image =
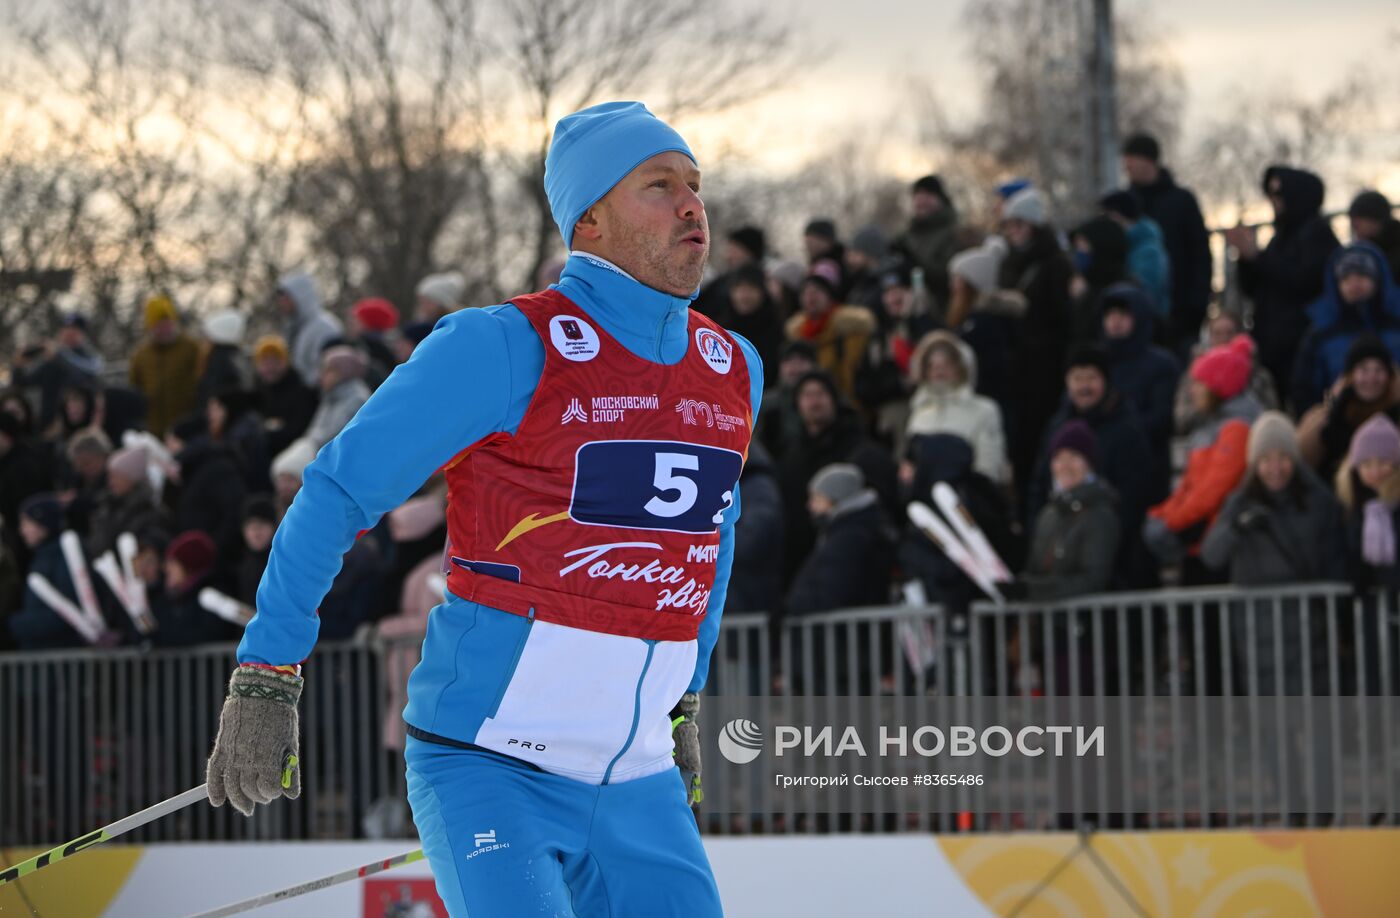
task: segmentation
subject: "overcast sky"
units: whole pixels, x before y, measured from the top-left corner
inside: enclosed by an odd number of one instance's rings
[[[1381,100],[1385,131],[1376,133],[1377,152],[1388,162],[1400,160],[1400,26],[1400,0],[1177,0],[1152,5],[1147,20],[1179,65],[1185,82],[1184,141],[1190,143],[1192,125],[1223,116],[1228,100],[1238,89],[1284,87],[1308,97],[1340,81],[1357,64],[1367,65],[1388,84]],[[843,124],[887,102],[903,75],[916,74],[931,78],[952,114],[965,113],[977,106],[979,85],[972,46],[964,22],[964,0],[777,0],[811,38],[811,45],[827,50],[824,62],[757,107],[759,115],[743,127],[752,143],[764,145],[779,164],[799,160]],[[1114,4],[1119,16],[1140,17],[1146,5],[1139,0],[1120,0]]]

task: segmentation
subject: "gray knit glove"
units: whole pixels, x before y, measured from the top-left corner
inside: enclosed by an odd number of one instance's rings
[[[686,692],[671,713],[675,749],[674,760],[684,779],[687,791],[688,804],[693,806],[701,802],[703,798],[701,783],[702,762],[697,718],[701,700],[695,692]]]
[[[231,676],[228,695],[221,713],[219,732],[207,768],[208,797],[214,806],[220,806],[227,799],[235,809],[247,816],[252,816],[255,804],[267,804],[280,795],[292,798],[299,796],[301,785],[298,763],[298,726],[297,703],[304,685],[301,677],[261,667],[244,665],[237,668]]]

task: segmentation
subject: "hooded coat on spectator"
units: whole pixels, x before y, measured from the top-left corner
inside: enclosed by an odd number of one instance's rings
[[[1328,261],[1323,295],[1307,308],[1311,328],[1301,343],[1294,367],[1291,390],[1294,410],[1300,414],[1317,403],[1343,373],[1348,352],[1359,336],[1368,334],[1376,336],[1385,346],[1393,360],[1400,362],[1400,291],[1381,251],[1369,243],[1359,242],[1337,249]],[[1338,286],[1342,273],[1363,273],[1373,279],[1377,291],[1370,299],[1357,303],[1346,303]]]
[[[335,437],[349,422],[370,397],[371,392],[361,376],[364,369],[364,358],[359,352],[347,347],[343,348],[337,347],[334,354],[328,351],[326,359],[339,365],[343,363],[343,378],[322,394],[320,403],[305,436],[317,450]]]
[[[1172,353],[1152,343],[1157,319],[1146,293],[1132,284],[1118,284],[1107,289],[1101,298],[1099,310],[1099,323],[1102,328],[1104,314],[1111,309],[1126,309],[1133,318],[1132,333],[1125,338],[1112,338],[1103,332],[1100,338],[1109,358],[1111,385],[1126,399],[1141,421],[1154,457],[1154,481],[1165,483],[1168,471],[1168,449],[1173,430],[1173,410],[1176,385],[1181,373],[1181,367]]]
[[[969,346],[949,331],[933,331],[921,341],[911,362],[911,369],[918,383],[911,400],[907,435],[911,437],[923,434],[952,433],[972,444],[976,471],[1001,484],[1009,479],[1006,443],[1000,412],[995,402],[975,393],[978,371],[975,355]],[[925,367],[934,350],[942,347],[960,363],[961,381],[951,384],[932,383],[925,380]]]
[[[1339,243],[1321,210],[1326,189],[1321,179],[1313,173],[1280,166],[1271,166],[1263,175],[1266,194],[1271,180],[1277,177],[1284,206],[1273,225],[1275,231],[1267,246],[1253,259],[1240,258],[1238,272],[1241,288],[1254,304],[1254,327],[1252,333],[1258,342],[1259,359],[1280,385],[1292,378],[1293,361],[1308,326],[1307,306],[1322,294],[1326,262]]]
[[[1160,226],[1169,261],[1172,299],[1171,322],[1172,339],[1179,344],[1193,339],[1206,315],[1212,292],[1213,259],[1209,247],[1209,237],[1199,205],[1191,191],[1176,184],[1174,177],[1168,168],[1159,166],[1157,180],[1150,184],[1132,186],[1132,190],[1142,202],[1144,213]]]
[[[1021,562],[1019,547],[1012,529],[1010,512],[1002,492],[990,479],[974,470],[972,447],[963,438],[950,434],[918,435],[908,444],[907,452],[916,467],[911,497],[932,506],[932,491],[935,484],[945,482],[952,488],[1009,569],[1015,570]],[[929,601],[963,609],[982,596],[981,590],[938,548],[919,530],[909,526],[899,544],[898,559],[903,576],[917,578],[922,584]]]
[[[295,311],[288,321],[284,339],[289,343],[291,364],[306,385],[315,388],[318,383],[322,351],[328,342],[343,335],[344,327],[340,320],[323,307],[321,295],[313,277],[303,272],[285,274],[279,281],[278,290],[288,296],[295,306]]]

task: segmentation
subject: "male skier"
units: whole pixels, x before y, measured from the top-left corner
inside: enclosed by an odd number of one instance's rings
[[[739,476],[762,391],[761,364],[752,346],[688,308],[697,293],[710,242],[698,167],[684,139],[637,102],[594,105],[558,122],[547,159],[544,190],[570,256],[558,284],[499,306],[449,313],[304,472],[304,484],[277,532],[230,686],[208,772],[210,801],[251,813],[255,804],[299,793],[296,704],[318,627],[316,611],[354,539],[443,468],[448,482],[449,569],[445,601],[431,611],[421,661],[409,680],[406,760],[410,804],[442,898],[453,916],[720,916],[720,899],[689,805],[699,788],[699,745],[694,720],[718,630],[732,559]],[[677,766],[697,776],[688,788]]]

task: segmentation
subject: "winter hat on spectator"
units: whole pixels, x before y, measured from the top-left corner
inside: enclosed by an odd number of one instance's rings
[[[908,288],[912,287],[912,268],[906,260],[896,259],[890,264],[886,265],[881,275],[881,290],[897,287]]]
[[[1110,360],[1107,352],[1100,344],[1084,342],[1072,350],[1066,363],[1066,372],[1078,368],[1088,367],[1098,370],[1107,382],[1110,377]]]
[[[828,218],[814,218],[808,222],[804,229],[804,236],[809,235],[832,242],[836,242],[838,237],[835,222]]]
[[[754,226],[745,226],[734,230],[728,234],[727,239],[747,251],[754,261],[761,262],[767,254],[766,237],[762,229]]]
[[[186,583],[201,579],[212,571],[217,559],[217,548],[211,537],[201,530],[189,530],[175,537],[166,548],[165,556],[167,560],[173,560],[180,564],[186,574]]]
[[[1247,460],[1251,466],[1263,456],[1272,451],[1283,451],[1296,462],[1300,460],[1296,429],[1292,421],[1285,415],[1277,411],[1265,411],[1256,419],[1251,428],[1248,441]]]
[[[362,326],[371,331],[384,332],[394,329],[398,326],[400,319],[399,311],[389,300],[381,298],[366,298],[358,301],[352,309],[352,315]]]
[[[769,276],[775,280],[786,289],[795,291],[799,288],[806,274],[806,268],[802,263],[794,261],[779,261],[768,269]]]
[[[246,319],[241,313],[231,310],[226,310],[215,313],[203,321],[203,332],[206,338],[214,344],[231,345],[241,345],[246,327]]]
[[[165,320],[178,321],[178,315],[174,304],[167,296],[159,295],[147,300],[144,307],[144,327],[149,330],[161,321]]]
[[[1195,359],[1190,370],[1191,378],[1205,385],[1215,396],[1223,401],[1231,399],[1242,393],[1248,384],[1253,368],[1254,342],[1246,335],[1241,334],[1227,344],[1213,348]]]
[[[41,526],[51,535],[57,535],[63,530],[65,523],[64,507],[55,493],[48,492],[31,495],[20,504],[19,513]]]
[[[1047,215],[1044,200],[1037,190],[1032,187],[1028,187],[1016,193],[1007,200],[1002,212],[1002,220],[1009,220],[1016,219],[1035,225],[1042,225],[1046,223]]]
[[[835,301],[840,301],[839,289],[841,277],[840,270],[833,259],[821,258],[812,264],[810,273],[803,281],[803,285],[812,284],[825,291],[830,298]]]
[[[461,300],[465,292],[466,284],[465,278],[460,272],[452,271],[425,276],[418,284],[415,290],[417,296],[425,298],[446,309],[453,309],[461,305]]]
[[[244,523],[254,520],[261,520],[276,526],[278,521],[276,508],[274,500],[271,496],[264,494],[255,494],[246,499],[242,508],[241,519]]]
[[[1126,156],[1137,156],[1151,161],[1155,163],[1160,161],[1161,152],[1159,143],[1154,137],[1141,133],[1128,136],[1122,147],[1122,153]]]
[[[1017,177],[1001,183],[995,187],[995,193],[1004,201],[1011,197],[1022,190],[1029,187],[1033,184],[1030,179],[1023,177]]]
[[[940,177],[931,173],[918,179],[912,184],[911,193],[925,193],[933,195],[941,199],[946,206],[951,203]]]
[[[1380,361],[1391,373],[1394,360],[1390,351],[1379,337],[1371,333],[1365,333],[1356,338],[1348,350],[1344,362],[1344,373],[1349,374],[1359,365],[1366,360],[1372,359]]]
[[[1097,470],[1099,461],[1098,440],[1091,426],[1083,420],[1076,419],[1065,422],[1055,433],[1051,440],[1048,455],[1052,458],[1062,450],[1070,450],[1080,455],[1091,468]]]
[[[63,314],[61,322],[62,327],[74,327],[86,332],[88,328],[88,324],[86,318],[79,313],[70,311]]]
[[[322,367],[333,371],[344,379],[353,379],[365,373],[366,363],[364,355],[357,349],[348,345],[336,345],[323,352],[321,356]]]
[[[282,336],[275,334],[268,334],[260,337],[254,345],[253,354],[255,360],[261,360],[269,356],[276,356],[285,361],[289,360],[289,351],[286,341]]]
[[[111,473],[116,473],[131,482],[138,483],[146,480],[148,461],[148,456],[144,447],[137,446],[119,450],[111,455],[107,461],[107,470]]]
[[[1348,245],[1335,256],[1334,276],[1339,281],[1350,275],[1359,274],[1368,277],[1374,281],[1379,282],[1381,278],[1382,266],[1379,254],[1366,245]]]
[[[1381,192],[1373,190],[1366,190],[1358,194],[1351,202],[1348,213],[1351,218],[1359,217],[1384,222],[1391,217],[1392,213],[1391,203]]]
[[[948,273],[960,276],[980,294],[996,290],[998,271],[1003,257],[997,250],[984,247],[979,247],[956,253],[948,263]]]
[[[698,162],[683,138],[672,128],[649,111],[642,102],[619,101],[598,104],[566,116],[556,124],[545,164],[544,186],[550,209],[567,249],[571,249],[575,225],[587,210],[600,200],[627,175],[645,161],[658,154],[674,151]]]
[[[888,243],[884,233],[877,225],[867,225],[858,230],[852,238],[851,247],[877,261],[885,257],[888,251]]]
[[[1400,429],[1383,413],[1377,413],[1357,429],[1351,442],[1348,458],[1353,467],[1371,459],[1381,459],[1387,461],[1396,467],[1400,467]]]
[[[814,475],[809,485],[809,493],[824,496],[834,504],[838,504],[860,492],[865,485],[864,475],[859,467],[851,463],[834,463],[824,467]]]
[[[113,446],[105,432],[98,428],[93,427],[84,429],[78,432],[70,439],[66,451],[67,457],[71,463],[80,455],[92,455],[106,458],[113,452]]]
[[[1108,213],[1118,215],[1131,222],[1135,222],[1142,217],[1142,206],[1137,196],[1127,190],[1117,190],[1103,196],[1098,202],[1100,209]]]
[[[279,454],[273,461],[270,469],[273,476],[282,475],[289,475],[299,481],[303,479],[304,470],[315,458],[316,452],[310,440],[303,437],[297,439]]]

